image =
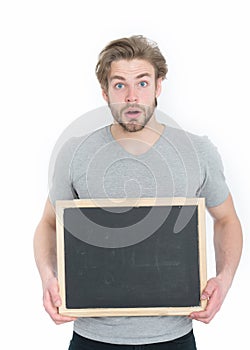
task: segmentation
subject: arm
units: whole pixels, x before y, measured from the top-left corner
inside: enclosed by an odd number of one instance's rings
[[[218,206],[214,207],[208,209],[214,221],[214,243],[216,263],[216,277],[209,280],[205,289],[201,297],[203,299],[208,299],[207,307],[205,311],[191,313],[190,317],[208,324],[220,309],[228,291],[230,288],[239,263],[242,249],[242,232],[240,223],[236,213],[234,207],[231,195],[229,195],[225,202]]]
[[[42,282],[43,292],[43,302],[45,309],[56,324],[60,324],[74,320],[74,318],[62,316],[58,314],[58,308],[61,304],[61,299],[59,293],[59,288],[56,276],[56,218],[53,206],[48,199],[47,199],[41,220],[36,229],[34,237],[34,250],[35,258]]]

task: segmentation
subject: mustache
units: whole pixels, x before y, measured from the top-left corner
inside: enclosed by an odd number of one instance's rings
[[[132,103],[127,103],[121,108],[120,112],[122,113],[128,109],[131,109],[129,108],[145,112],[146,111],[146,107],[148,107],[140,104]]]
[[[148,108],[152,106],[146,104],[142,104],[127,102],[112,102],[108,101],[108,105],[110,108],[114,106],[114,107],[118,105],[124,105],[124,106],[121,111],[123,111],[128,108],[136,108],[140,109],[144,111]],[[156,108],[158,104],[157,98],[155,98],[154,101],[154,108]]]

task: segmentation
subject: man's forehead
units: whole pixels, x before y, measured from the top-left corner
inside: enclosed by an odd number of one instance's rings
[[[155,73],[154,68],[152,64],[145,60],[139,59],[125,60],[121,60],[115,61],[111,63],[111,67],[109,76],[110,80],[114,79],[116,77],[122,77],[126,78],[127,76],[131,77],[138,78],[145,76],[151,77],[153,78],[155,77]]]

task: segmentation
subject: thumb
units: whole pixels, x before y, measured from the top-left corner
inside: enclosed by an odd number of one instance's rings
[[[56,283],[52,283],[54,284],[50,286],[50,292],[52,303],[53,303],[55,307],[57,307],[61,306],[61,300],[59,292],[59,286],[57,280]]]
[[[209,299],[212,295],[214,291],[215,287],[212,281],[213,280],[209,280],[205,288],[202,293],[201,298],[203,300]]]
[[[59,295],[57,296],[53,299],[53,303],[56,307],[60,307],[61,305],[61,299]]]

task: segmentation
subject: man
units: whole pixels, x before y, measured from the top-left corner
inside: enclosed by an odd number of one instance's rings
[[[219,310],[232,283],[240,258],[242,247],[242,237],[241,226],[236,214],[230,193],[224,179],[221,161],[216,149],[207,138],[194,135],[158,122],[155,116],[155,109],[167,71],[166,62],[157,45],[141,36],[132,37],[115,40],[107,45],[100,54],[96,69],[96,73],[102,89],[102,94],[110,109],[115,122],[110,126],[106,126],[83,138],[73,138],[64,145],[58,157],[55,168],[52,187],[40,222],[37,228],[34,239],[35,258],[42,279],[45,309],[56,324],[74,321],[74,333],[69,349],[112,349],[120,346],[126,349],[146,346],[147,349],[196,349],[195,340],[192,331],[192,319],[206,323],[210,322]],[[207,208],[214,221],[214,241],[216,261],[216,276],[208,281],[201,298],[208,300],[206,311],[192,313],[189,317],[134,317],[82,318],[76,319],[59,315],[57,309],[61,302],[56,275],[55,231],[56,231],[54,206],[57,199],[132,197],[205,197]]]

